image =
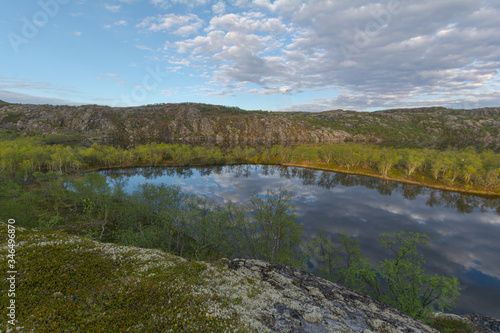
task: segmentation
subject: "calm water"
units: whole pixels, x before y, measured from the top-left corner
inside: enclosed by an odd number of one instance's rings
[[[291,187],[296,194],[296,212],[302,225],[305,238],[311,235],[320,227],[333,234],[342,231],[359,239],[363,254],[375,263],[382,259],[386,253],[378,245],[377,239],[379,234],[406,231],[425,233],[430,236],[430,246],[424,250],[427,272],[445,275],[456,275],[462,286],[462,294],[453,312],[461,314],[474,312],[500,318],[500,199],[487,199],[392,182],[369,177],[348,175],[290,167],[244,165],[236,166],[193,168],[147,168],[104,171],[107,176],[125,175],[128,179],[127,190],[131,192],[136,185],[144,183],[179,185],[187,192],[216,199],[222,202],[230,200],[243,204],[253,192],[264,193],[267,188],[276,189],[280,186]]]

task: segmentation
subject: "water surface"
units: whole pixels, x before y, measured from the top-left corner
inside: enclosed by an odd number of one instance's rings
[[[110,177],[122,174],[128,178],[127,191],[131,193],[136,185],[146,183],[177,185],[182,187],[184,191],[224,202],[229,201],[244,204],[252,193],[265,193],[268,188],[275,190],[282,186],[291,188],[296,195],[296,213],[299,217],[298,223],[302,224],[304,237],[310,237],[319,227],[332,234],[343,231],[359,240],[363,254],[375,264],[388,254],[378,245],[377,239],[380,234],[407,231],[425,233],[430,236],[430,246],[423,251],[426,261],[426,272],[458,277],[462,287],[461,297],[453,312],[461,314],[468,313],[479,313],[500,318],[500,199],[490,199],[431,189],[363,176],[349,175],[291,167],[243,165],[233,166],[193,168],[143,168],[103,171]]]

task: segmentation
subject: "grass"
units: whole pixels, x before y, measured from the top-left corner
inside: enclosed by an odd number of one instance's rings
[[[241,323],[240,315],[234,306],[238,301],[215,291],[211,277],[222,274],[221,267],[184,259],[159,251],[96,242],[89,239],[52,232],[41,232],[17,227],[16,240],[19,245],[16,251],[16,312],[17,326],[28,332],[34,329],[38,332],[195,332],[249,332],[255,330]],[[7,244],[7,226],[1,222],[2,244]],[[9,304],[8,294],[4,291],[0,296],[0,304]],[[1,307],[0,313],[3,319],[7,316],[7,307]],[[3,245],[0,251],[2,256],[7,256],[7,246]],[[0,265],[3,272],[8,271],[6,259]],[[8,290],[8,281],[2,279],[2,290]],[[0,331],[5,331],[7,323],[4,319],[0,324]],[[249,290],[255,289],[250,285]]]
[[[472,330],[467,323],[462,320],[448,317],[444,316],[438,316],[431,320],[428,324],[432,327],[443,333],[472,333]]]

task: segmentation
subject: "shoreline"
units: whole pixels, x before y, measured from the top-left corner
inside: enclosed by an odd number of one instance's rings
[[[325,166],[311,165],[304,163],[258,163],[247,161],[243,162],[218,164],[214,163],[189,163],[188,165],[176,163],[161,163],[157,165],[152,165],[142,164],[122,166],[115,166],[97,167],[78,171],[75,173],[84,173],[96,171],[100,171],[122,169],[143,168],[166,167],[186,167],[184,168],[197,167],[230,166],[235,165],[265,165],[288,166],[309,169],[333,172],[352,175],[371,177],[406,184],[419,186],[439,190],[483,197],[491,199],[496,199],[500,198],[500,192],[471,189],[465,189],[462,187],[458,187],[441,184],[432,184],[425,182],[398,177],[384,176],[373,172],[361,170],[349,170]]]
[[[485,197],[495,199],[500,197],[500,192],[486,191],[470,189],[466,189],[459,187],[448,186],[448,185],[431,184],[414,180],[407,179],[396,177],[385,176],[375,173],[371,173],[367,172],[341,169],[318,166],[304,164],[298,163],[283,163],[279,165],[288,166],[299,167],[318,170],[347,174],[377,178],[396,182],[401,183],[420,186],[429,188],[451,192]]]

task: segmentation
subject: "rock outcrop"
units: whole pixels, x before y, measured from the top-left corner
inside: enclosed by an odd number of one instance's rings
[[[338,110],[315,113],[307,112],[281,112],[245,111],[238,108],[194,103],[148,105],[148,106],[116,108],[96,105],[70,106],[0,104],[0,131],[11,130],[42,134],[80,134],[82,139],[90,142],[97,141],[125,146],[130,146],[152,142],[207,142],[228,145],[262,145],[308,143],[333,143],[348,142],[371,143],[391,142],[422,147],[445,148],[449,146],[460,147],[474,145],[500,150],[500,108],[489,108],[469,110],[455,110],[443,108],[422,108],[389,110],[373,112],[362,112]]]
[[[348,289],[309,273],[278,264],[271,264],[256,260],[233,260],[227,266],[242,275],[261,281],[264,286],[263,293],[269,296],[260,307],[258,313],[259,321],[273,332],[319,333],[334,332],[388,332],[438,332],[432,328],[384,304],[365,296],[360,295]]]
[[[324,142],[335,143],[365,139],[361,137],[354,138],[354,136],[344,131],[327,128],[316,128],[306,121],[293,119],[278,113],[256,112],[247,112],[237,109],[197,104],[165,104],[142,107],[116,108],[93,105],[76,107],[41,105],[8,105],[0,108],[0,129],[14,129],[26,132],[39,133],[43,135],[61,133],[79,133],[91,138],[97,138],[103,142],[123,145],[127,146],[151,142],[210,142],[228,144],[264,144],[313,143]]]

